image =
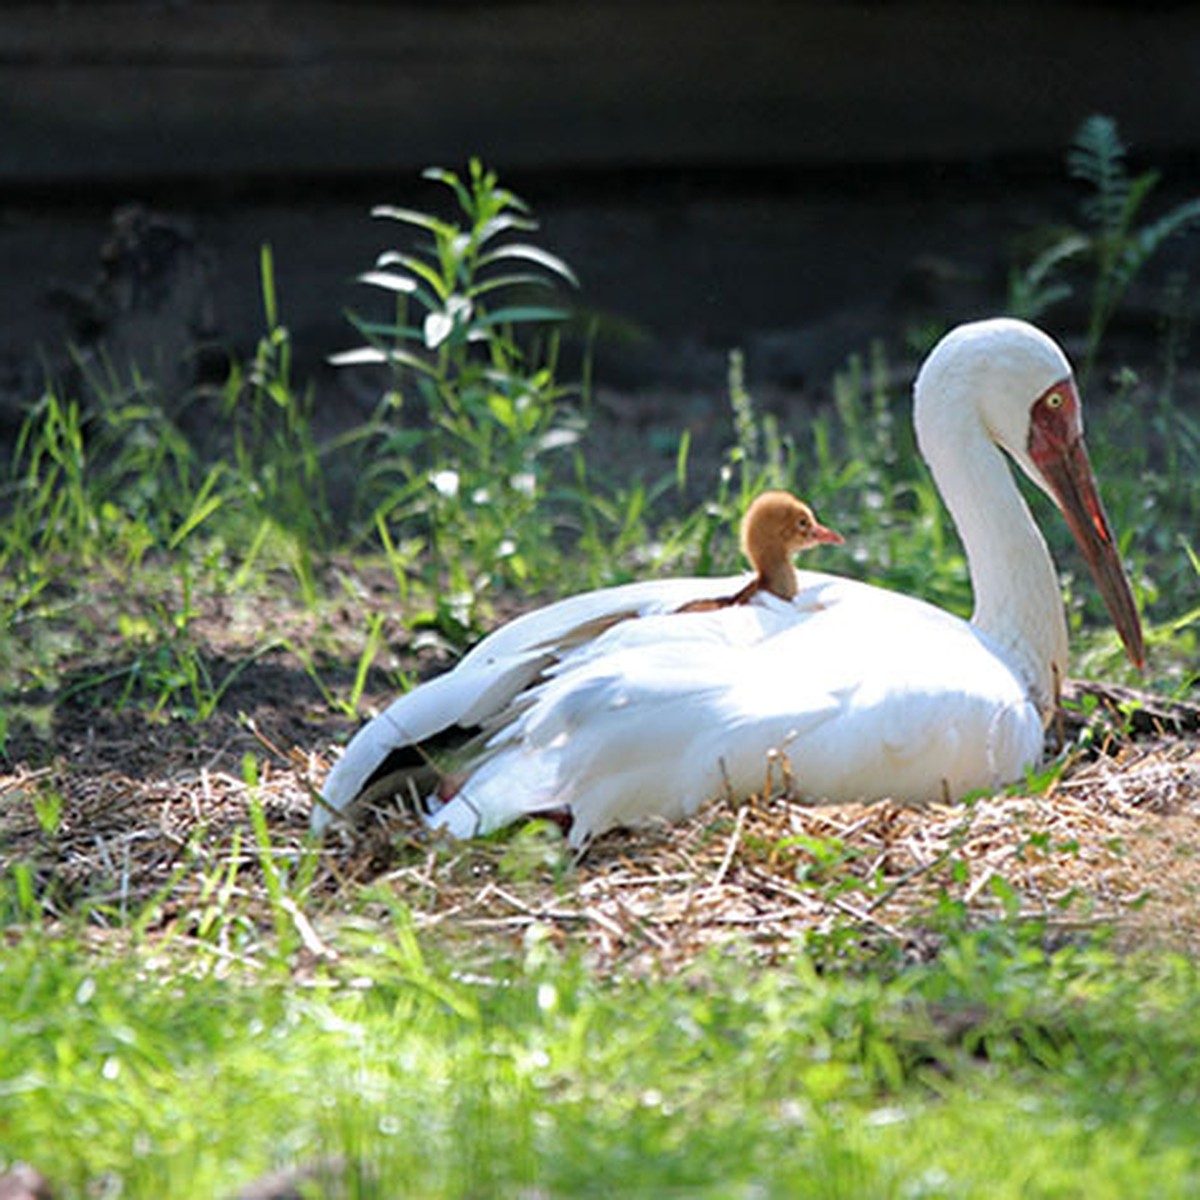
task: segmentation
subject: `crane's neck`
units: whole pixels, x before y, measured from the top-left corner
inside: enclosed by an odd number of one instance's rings
[[[1067,666],[1068,636],[1060,585],[1047,545],[1015,483],[1010,466],[979,420],[962,423],[953,440],[939,439],[922,447],[966,550],[976,605],[972,621],[1025,683],[1039,709],[1048,716]]]

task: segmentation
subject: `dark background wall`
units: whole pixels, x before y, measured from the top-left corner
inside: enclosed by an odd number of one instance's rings
[[[1021,231],[1072,213],[1077,196],[1064,181],[1063,150],[1082,118],[1097,110],[1116,116],[1141,165],[1164,166],[1172,189],[1200,192],[1200,6],[1061,3],[812,3],[781,0],[495,0],[489,3],[0,3],[0,359],[10,363],[73,334],[114,206],[134,200],[189,223],[215,263],[210,296],[214,329],[235,347],[257,337],[257,245],[273,242],[284,311],[312,365],[348,339],[341,309],[362,299],[351,281],[395,233],[365,216],[371,203],[428,201],[417,175],[429,163],[458,166],[477,153],[532,202],[543,220],[543,240],[580,270],[586,304],[643,335],[610,354],[614,378],[627,385],[656,380],[721,388],[721,360],[729,345],[747,345],[752,371],[793,386],[818,378],[866,336],[935,314],[956,318],[993,302]]]
[[[0,4],[0,96],[5,118],[0,181],[67,183],[223,176],[245,179],[404,171],[434,160],[483,153],[507,169],[850,164],[972,160],[1056,153],[1084,111],[1113,108],[1149,154],[1194,150],[1200,125],[1200,12],[1186,4],[953,3],[918,0],[866,3],[765,0],[488,0],[484,2],[99,3]]]

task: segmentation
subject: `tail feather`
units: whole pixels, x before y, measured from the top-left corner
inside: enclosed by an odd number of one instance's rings
[[[319,834],[363,797],[391,755],[407,747],[417,748],[425,741],[455,724],[469,705],[469,698],[463,694],[462,681],[452,672],[435,679],[402,696],[360,729],[351,740],[328,774],[322,794],[322,803],[314,807],[311,816],[311,829]]]
[[[656,613],[672,613],[691,600],[725,592],[742,578],[649,581],[582,594],[519,617],[480,642],[453,670],[406,693],[359,730],[328,774],[320,803],[313,807],[310,827],[319,834],[368,795],[390,784],[397,755],[404,758],[404,775],[432,765],[421,761],[427,743],[451,730],[462,729],[465,737],[480,729],[503,740],[506,724],[521,724],[535,696],[523,701],[522,694],[541,679],[556,674],[555,664],[586,662],[608,644],[605,635],[618,626],[628,631],[641,623],[629,619]],[[470,832],[484,832],[526,813],[558,804],[548,765],[541,765],[522,800],[507,799],[484,809],[502,816],[473,817],[467,801],[437,815],[444,828],[470,827]],[[467,765],[473,770],[480,761],[485,769],[496,749],[494,745]],[[570,724],[582,704],[566,705],[559,715]],[[525,777],[508,790],[514,795],[525,792]],[[685,630],[667,626],[664,635],[682,637]]]
[[[392,755],[410,748],[415,771],[421,769],[424,744],[456,726],[464,729],[463,741],[485,719],[504,707],[537,675],[549,658],[542,652],[530,652],[514,658],[503,670],[458,669],[433,679],[397,699],[356,733],[327,776],[320,804],[314,806],[310,821],[313,831],[319,833],[365,798],[365,793],[376,783]]]

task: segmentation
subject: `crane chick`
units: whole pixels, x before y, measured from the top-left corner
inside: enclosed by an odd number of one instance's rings
[[[843,537],[819,522],[808,504],[787,492],[772,490],[760,494],[749,506],[741,524],[741,546],[756,575],[738,592],[729,597],[694,601],[681,607],[678,612],[703,612],[748,603],[759,591],[767,591],[784,600],[791,600],[797,593],[796,575],[791,559],[796,554],[822,544],[843,544]]]

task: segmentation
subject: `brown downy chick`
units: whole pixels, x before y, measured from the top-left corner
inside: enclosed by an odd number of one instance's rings
[[[758,591],[766,590],[784,600],[791,600],[797,593],[796,573],[791,561],[793,555],[821,544],[843,544],[842,536],[818,522],[810,506],[787,492],[769,491],[757,496],[748,509],[741,524],[741,546],[755,571],[755,577],[737,593],[729,597],[693,601],[681,607],[678,612],[701,612],[748,603]]]
[[[787,492],[770,490],[756,497],[745,514],[741,528],[742,550],[757,573],[746,599],[757,590],[766,590],[783,599],[791,600],[797,593],[796,575],[791,560],[795,554],[821,544],[843,544],[842,536],[818,522],[810,506]]]

